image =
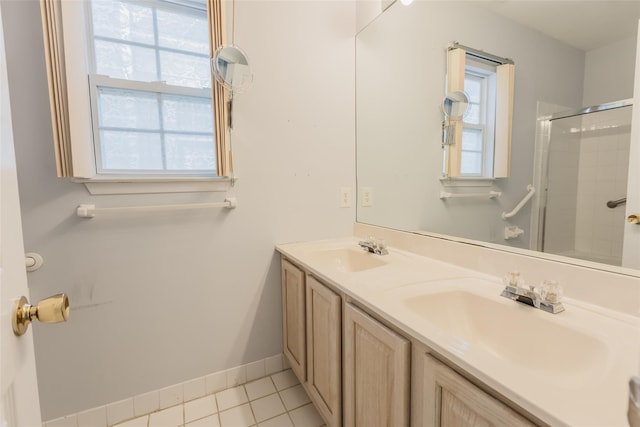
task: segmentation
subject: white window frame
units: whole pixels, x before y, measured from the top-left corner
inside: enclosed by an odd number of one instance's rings
[[[455,117],[445,117],[443,125],[453,137],[451,142],[446,142],[443,138],[443,180],[449,183],[453,182],[457,179],[466,182],[492,181],[498,178],[507,178],[510,174],[510,168],[515,80],[515,65],[512,59],[503,58],[453,42],[447,49],[446,88],[446,94],[465,90],[465,76],[468,68],[467,63],[476,68],[489,71],[491,85],[495,85],[495,90],[488,90],[490,108],[487,123],[493,124],[485,129],[492,131],[492,135],[487,135],[487,139],[492,143],[484,146],[486,151],[483,176],[462,176],[461,170],[463,118]]]
[[[180,87],[165,84],[161,82],[144,82],[132,80],[120,79],[99,75],[89,75],[89,81],[91,100],[91,106],[96,167],[96,175],[101,176],[144,176],[148,177],[159,176],[167,177],[178,176],[205,177],[217,177],[211,170],[191,170],[187,171],[181,170],[128,170],[102,169],[102,159],[100,135],[100,128],[98,120],[98,93],[99,87],[149,92],[158,95],[177,95],[211,99],[211,88],[205,88],[201,89]],[[212,129],[211,136],[215,138]],[[157,133],[166,133],[161,130]],[[197,134],[210,134],[199,132]],[[189,132],[177,132],[186,134]]]
[[[461,165],[460,176],[465,177],[492,177],[493,173],[495,133],[496,103],[496,69],[490,65],[486,65],[480,61],[468,60],[465,69],[465,80],[469,77],[480,81],[481,87],[481,91],[479,107],[479,123],[470,123],[463,119],[463,133],[465,128],[470,129],[478,130],[482,133],[481,164],[481,169],[480,173],[465,173]],[[473,150],[465,150],[461,147],[461,154],[465,152],[472,152],[476,153],[479,151]]]
[[[64,25],[60,42],[64,47],[61,59],[67,101],[69,142],[72,155],[71,161],[74,181],[84,183],[91,194],[115,194],[208,191],[227,191],[234,181],[229,167],[225,167],[228,176],[220,176],[200,171],[177,172],[167,171],[153,171],[153,173],[137,173],[133,171],[122,171],[123,173],[106,173],[98,170],[96,147],[94,140],[94,133],[97,129],[97,124],[91,117],[97,110],[96,97],[97,93],[95,85],[109,85],[109,81],[120,80],[102,76],[96,76],[92,67],[93,43],[90,22],[89,2],[72,0],[56,0],[60,19]],[[154,87],[161,92],[172,93],[176,87],[159,82],[147,83],[125,80],[139,89],[144,86],[148,89]],[[180,95],[188,93],[202,95],[206,92],[211,96],[212,88],[188,90],[180,89]],[[226,116],[223,111],[224,121],[224,134],[228,139],[228,129],[226,125]],[[60,113],[52,108],[52,119]],[[212,86],[217,84],[212,77]],[[215,156],[220,156],[219,148]],[[51,59],[47,58],[49,68]],[[217,47],[210,47],[211,52]]]

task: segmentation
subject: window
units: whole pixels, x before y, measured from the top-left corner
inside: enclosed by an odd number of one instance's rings
[[[468,109],[461,119],[450,120],[449,124],[452,137],[444,146],[443,174],[447,177],[480,178],[499,178],[509,176],[509,163],[511,143],[511,135],[514,83],[514,66],[512,61],[455,44],[447,51],[447,93],[463,91],[468,97]]]
[[[109,0],[92,0],[90,9],[92,34],[92,68],[96,72],[89,78],[91,95],[97,170],[98,174],[111,173],[181,172],[214,173],[216,166],[214,145],[211,80],[206,6],[204,2],[182,2],[150,1],[140,2]]]
[[[464,87],[469,100],[467,112],[463,117],[461,149],[460,176],[473,177],[493,176],[493,148],[495,121],[495,106],[496,78],[495,67],[479,63],[475,64],[468,60],[465,68]]]
[[[230,160],[226,142],[227,138],[224,91],[218,84],[212,84],[210,57],[215,47],[222,43],[220,0],[96,0],[77,2],[44,0],[42,4],[50,88],[58,164],[58,175],[93,179],[114,177],[141,178],[203,178],[228,175]]]

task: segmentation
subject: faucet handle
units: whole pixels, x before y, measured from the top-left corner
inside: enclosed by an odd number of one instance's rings
[[[374,244],[374,252],[379,255],[384,255],[388,254],[387,245],[386,240],[380,238],[376,238]]]
[[[524,287],[524,280],[521,276],[519,272],[515,271],[513,272],[508,272],[506,276],[504,276],[503,281],[504,285],[509,287],[516,288],[520,288]]]
[[[539,290],[541,299],[548,303],[558,303],[562,301],[563,295],[563,289],[561,285],[557,281],[553,280],[544,280],[541,285]]]
[[[388,254],[387,245],[386,241],[383,239],[377,238],[373,236],[369,236],[366,240],[359,241],[359,245],[366,251],[374,253],[378,255],[384,255]]]

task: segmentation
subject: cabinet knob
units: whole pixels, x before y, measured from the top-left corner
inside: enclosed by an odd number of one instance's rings
[[[636,225],[640,224],[640,213],[635,213],[637,214],[632,214],[627,217],[627,221],[632,224],[636,224]]]

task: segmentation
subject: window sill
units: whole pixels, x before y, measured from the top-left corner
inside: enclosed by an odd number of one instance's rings
[[[91,195],[112,195],[135,194],[177,193],[200,192],[224,192],[229,190],[237,178],[224,177],[214,178],[210,177],[196,178],[192,177],[168,178],[164,177],[160,178],[150,178],[128,177],[108,178],[99,177],[90,179],[78,178],[73,178],[73,182],[84,184]]]
[[[441,184],[445,187],[492,187],[496,178],[486,178],[464,177],[441,177],[440,180]]]

